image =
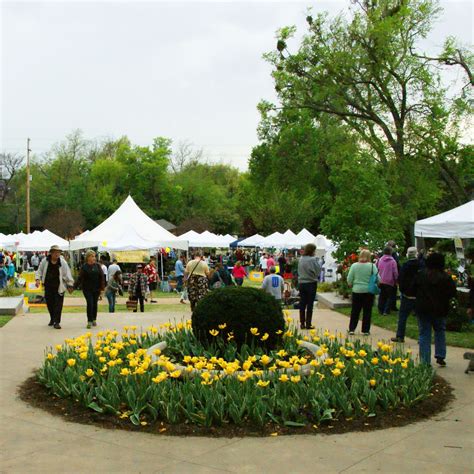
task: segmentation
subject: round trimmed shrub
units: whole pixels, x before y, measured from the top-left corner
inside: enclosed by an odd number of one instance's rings
[[[220,335],[226,341],[229,334],[233,333],[233,339],[239,347],[244,343],[262,346],[270,349],[276,346],[281,340],[281,334],[285,329],[285,323],[280,303],[272,296],[259,289],[253,288],[227,287],[211,292],[199,301],[192,315],[192,329],[199,341],[206,345],[215,338],[210,334],[210,330],[218,330]],[[251,335],[250,328],[258,328],[258,335]],[[269,336],[265,341],[261,340],[266,332]],[[224,329],[218,328],[226,324]]]

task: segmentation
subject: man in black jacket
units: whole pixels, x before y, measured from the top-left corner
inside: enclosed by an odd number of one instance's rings
[[[441,366],[445,366],[446,352],[446,321],[450,306],[450,300],[456,297],[456,287],[451,277],[444,271],[445,265],[445,260],[443,255],[438,253],[431,253],[426,260],[426,268],[418,273],[415,279],[415,290],[416,300],[415,311],[418,319],[419,335],[420,361],[429,365],[431,361],[431,343],[432,329],[434,329],[435,353],[436,362]]]
[[[417,251],[416,247],[408,247],[407,254],[408,261],[404,263],[400,271],[398,281],[401,294],[400,310],[399,311],[397,332],[396,337],[390,339],[394,342],[404,343],[407,320],[409,316],[415,309],[416,300],[414,284],[416,276],[420,269],[420,264],[417,258]]]

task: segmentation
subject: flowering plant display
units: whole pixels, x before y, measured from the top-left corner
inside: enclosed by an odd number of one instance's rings
[[[348,340],[341,334],[311,330],[308,335],[299,335],[288,318],[280,346],[271,350],[251,341],[268,337],[257,326],[249,331],[249,343],[238,347],[228,333],[223,339],[223,327],[214,327],[211,337],[215,340],[210,344],[202,345],[193,334],[190,321],[166,324],[141,330],[134,326],[125,327],[122,333],[115,331],[99,332],[94,340],[90,332],[47,350],[44,362],[38,373],[38,380],[58,397],[71,399],[92,410],[125,419],[137,426],[165,422],[172,424],[189,423],[210,427],[227,424],[261,426],[271,423],[287,426],[313,426],[343,416],[347,418],[373,416],[382,411],[415,404],[428,396],[432,387],[433,371],[424,365],[417,365],[408,353],[401,352],[399,348],[381,341],[375,350],[365,343]],[[320,348],[310,353],[304,346],[305,342],[311,342]],[[166,349],[152,349],[157,343]]]

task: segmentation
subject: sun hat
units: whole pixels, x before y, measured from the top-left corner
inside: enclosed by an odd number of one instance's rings
[[[416,258],[417,256],[417,248],[415,247],[409,247],[407,250],[407,258],[409,259]]]
[[[49,253],[50,253],[54,251],[58,251],[62,252],[62,251],[58,245],[54,245],[50,247]]]

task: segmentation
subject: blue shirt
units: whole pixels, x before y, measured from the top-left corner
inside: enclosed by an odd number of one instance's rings
[[[184,267],[183,263],[180,259],[176,261],[175,266],[175,271],[176,277],[184,276]]]

